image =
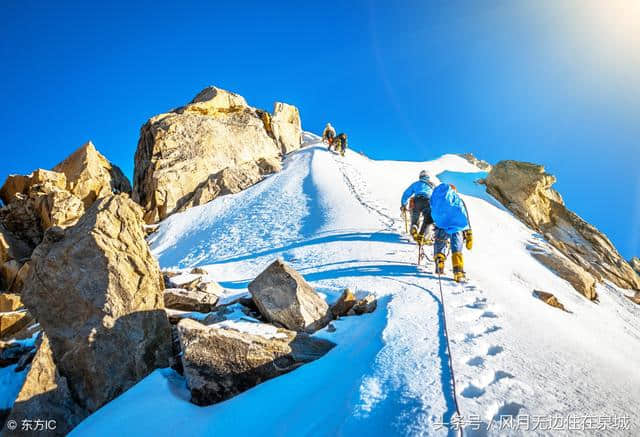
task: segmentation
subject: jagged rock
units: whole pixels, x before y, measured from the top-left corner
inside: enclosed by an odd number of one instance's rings
[[[639,274],[640,274],[640,259],[637,257],[633,257],[629,262],[630,266]]]
[[[576,290],[590,300],[594,300],[597,298],[596,285],[596,281],[592,275],[575,263],[572,262],[563,255],[555,253],[543,253],[535,252],[531,254],[544,265],[558,274],[562,278],[569,282]]]
[[[6,424],[2,431],[2,436],[67,435],[76,425],[86,417],[89,413],[75,402],[66,378],[60,374],[56,366],[47,336],[43,335],[39,342],[36,353],[23,385],[16,399],[8,419],[21,424],[24,419],[32,420],[36,418],[55,421],[55,429],[50,432],[38,433],[31,431],[21,431],[20,427],[15,431],[7,431]]]
[[[26,310],[5,312],[0,313],[0,339],[4,340],[8,339],[31,323],[34,320]]]
[[[12,293],[6,293],[0,292],[0,312],[4,312],[15,311],[23,307],[22,301],[21,300],[20,295]]]
[[[237,193],[259,182],[263,179],[264,175],[280,171],[281,165],[279,158],[274,157],[272,158],[262,158],[256,162],[249,162],[241,164],[235,167],[230,167],[223,170],[208,177],[204,182],[200,184],[186,202],[181,204],[177,211],[183,211],[189,208],[209,202],[222,195],[233,194]]]
[[[210,177],[226,169],[232,170],[245,163],[255,163],[261,158],[277,158],[283,150],[267,130],[268,125],[262,118],[263,112],[249,106],[241,96],[215,87],[209,87],[198,94],[189,105],[153,117],[142,127],[135,158],[134,185],[133,197],[145,209],[145,222],[150,223],[158,222],[186,205],[192,206],[211,198],[209,191],[215,192],[215,183],[208,181]],[[279,128],[284,132],[283,121],[278,121]],[[200,188],[199,196],[193,199],[194,193]]]
[[[212,311],[215,307],[218,300],[218,296],[198,290],[189,290],[177,288],[164,289],[164,303],[165,307],[184,311],[193,311],[205,313]]]
[[[271,265],[249,284],[248,288],[255,303],[264,317],[271,322],[276,323],[295,331],[313,332],[325,326],[331,319],[328,305],[325,301],[304,279],[300,274],[280,260],[276,260]]]
[[[459,154],[459,156],[463,158],[480,169],[480,170],[487,171],[487,172],[491,171],[492,167],[489,163],[483,160],[481,160],[477,158],[471,153],[465,153],[463,154]]]
[[[270,119],[271,125],[271,131],[281,149],[284,155],[301,147],[302,135],[301,121],[298,109],[294,106],[285,103],[277,102],[274,105],[273,114]]]
[[[222,297],[225,293],[223,288],[219,284],[215,282],[201,282],[197,285],[196,289],[201,292],[214,295],[218,297]]]
[[[337,301],[333,304],[331,308],[331,312],[334,318],[336,318],[347,315],[348,311],[352,309],[357,302],[357,298],[356,297],[349,288],[346,288],[341,295]]]
[[[516,161],[500,161],[490,172],[485,181],[487,191],[509,209],[526,224],[543,235],[550,243],[577,265],[591,274],[598,280],[606,279],[623,288],[640,290],[640,277],[620,255],[608,238],[594,227],[566,208],[560,194],[552,188],[557,178],[545,172],[544,166]]]
[[[367,313],[371,313],[375,311],[377,307],[377,300],[373,294],[369,294],[363,298],[358,301],[352,308],[353,312],[357,315],[361,315]]]
[[[207,275],[208,273],[205,269],[200,267],[196,267],[191,270],[190,273],[191,274]]]
[[[218,325],[206,326],[192,320],[186,319],[177,324],[183,354],[182,359],[185,377],[192,396],[192,402],[198,405],[209,405],[232,397],[262,382],[293,370],[303,364],[319,358],[328,352],[335,345],[329,341],[259,323],[237,322],[223,326]]]
[[[93,412],[126,390],[156,368],[168,366],[171,350],[170,328],[163,306],[162,279],[157,262],[153,257],[144,239],[141,209],[125,194],[104,197],[96,201],[76,225],[66,229],[54,227],[47,231],[43,243],[33,252],[31,268],[22,293],[23,302],[37,319],[48,336],[60,374],[66,378],[74,398],[83,409]]]
[[[534,290],[533,294],[537,298],[541,300],[547,304],[553,307],[558,308],[566,312],[564,305],[560,303],[556,297],[551,293],[546,292],[537,290]]]
[[[78,149],[63,161],[54,167],[54,171],[62,173],[66,176],[66,189],[82,201],[85,209],[90,207],[96,199],[115,193],[131,193],[131,185],[119,167],[112,164],[101,154],[97,150],[90,140]]]

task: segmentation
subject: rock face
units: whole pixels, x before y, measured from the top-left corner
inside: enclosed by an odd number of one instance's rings
[[[477,158],[471,153],[465,153],[463,154],[459,154],[459,156],[463,158],[480,169],[480,170],[487,171],[487,172],[491,171],[492,167],[489,163],[483,160],[481,160]]]
[[[620,255],[608,238],[594,227],[566,208],[561,196],[552,187],[557,178],[545,172],[544,167],[539,165],[515,161],[501,161],[493,168],[485,180],[487,191],[509,209],[526,224],[543,235],[552,245],[569,258],[571,263],[584,269],[597,280],[608,280],[620,287],[629,289],[640,290],[640,277]]]
[[[142,128],[135,157],[134,187],[133,198],[145,209],[145,221],[150,224],[161,220],[184,207],[193,206],[202,201],[209,201],[216,189],[216,182],[208,180],[226,168],[230,171],[248,163],[256,163],[260,158],[272,159],[279,156],[284,150],[300,147],[300,143],[292,140],[293,132],[300,123],[292,115],[294,107],[276,105],[278,110],[273,123],[269,114],[249,106],[242,96],[214,87],[209,87],[200,92],[188,105],[151,118]],[[199,198],[191,199],[200,188]],[[278,137],[274,137],[273,126],[278,132]],[[235,179],[244,179],[236,174]],[[248,176],[245,181],[253,179]]]
[[[5,341],[31,323],[33,319],[26,310],[16,311],[0,313],[0,339]]]
[[[246,328],[241,325],[230,324],[223,327],[218,325],[206,326],[192,320],[184,319],[179,322],[178,329],[183,354],[182,362],[187,383],[192,395],[192,402],[199,405],[209,405],[229,398],[267,380],[295,369],[301,365],[319,358],[333,348],[334,344],[326,340],[316,339],[305,334],[275,328],[271,325],[243,322],[253,327],[250,332],[244,332]]]
[[[207,313],[214,309],[219,298],[214,294],[202,292],[203,291],[171,288],[164,290],[164,303],[165,307],[184,311],[191,311]]]
[[[298,109],[294,106],[285,103],[277,102],[274,105],[273,115],[271,117],[271,131],[281,149],[282,153],[285,154],[298,149],[301,147],[302,133],[301,121]]]
[[[640,259],[637,257],[633,257],[629,262],[630,266],[639,274],[640,274]]]
[[[571,284],[576,290],[590,300],[594,300],[597,298],[596,285],[596,280],[590,273],[572,261],[561,255],[549,253],[532,253],[533,256],[544,265],[555,272],[561,277]]]
[[[74,400],[86,411],[93,412],[143,378],[155,368],[167,366],[171,352],[170,328],[163,306],[163,283],[157,262],[152,256],[144,239],[141,209],[125,194],[104,197],[95,202],[77,224],[65,230],[55,227],[47,231],[43,242],[32,254],[32,265],[22,293],[22,299],[47,334],[59,373],[66,378]]]
[[[13,420],[21,425],[23,419],[41,418],[55,421],[55,429],[38,435],[66,435],[89,413],[77,404],[74,400],[66,378],[60,375],[54,361],[48,339],[45,334],[39,341],[39,346],[21,390],[18,395],[8,420]],[[5,424],[1,434],[10,436],[17,435],[36,435],[36,432],[22,432],[20,427],[15,431],[8,431]]]
[[[66,189],[82,201],[86,209],[97,199],[115,193],[124,193],[131,194],[131,185],[119,167],[112,164],[101,154],[97,150],[90,140],[62,162],[55,166],[53,170],[66,175]]]
[[[295,331],[303,331],[311,333],[325,326],[331,319],[328,305],[304,279],[300,274],[280,260],[276,260],[263,272],[249,284],[248,288],[255,303],[264,317],[272,323],[276,323]]]
[[[236,167],[229,167],[219,172],[209,176],[204,182],[199,185],[189,200],[184,203],[180,206],[179,211],[183,211],[191,207],[204,204],[222,195],[233,194],[237,193],[261,181],[265,175],[281,171],[281,163],[279,158],[275,157],[262,158],[256,162],[249,162],[241,164]]]

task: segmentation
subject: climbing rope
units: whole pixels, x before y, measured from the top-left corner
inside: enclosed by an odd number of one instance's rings
[[[454,401],[456,412],[457,418],[462,421],[462,414],[461,414],[457,397],[456,383],[453,364],[452,363],[452,357],[449,339],[449,335],[447,327],[446,316],[446,311],[444,297],[442,287],[441,278],[441,274],[438,274],[438,279],[440,295],[442,305],[443,313],[443,322],[445,335],[446,339],[448,356],[448,362],[451,374],[451,378]],[[462,423],[460,423],[456,426],[459,426],[457,430],[460,437],[463,437]]]

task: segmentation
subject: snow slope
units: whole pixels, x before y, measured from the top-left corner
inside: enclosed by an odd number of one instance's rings
[[[640,402],[640,310],[611,285],[599,286],[600,303],[589,302],[530,255],[530,251],[550,250],[542,238],[523,225],[473,182],[484,174],[459,156],[447,155],[429,163],[374,161],[351,151],[343,159],[329,152],[317,142],[287,157],[283,171],[241,193],[224,197],[166,219],[150,243],[163,268],[204,267],[231,295],[246,293],[248,283],[278,256],[288,262],[332,302],[345,287],[378,294],[378,310],[372,314],[335,321],[336,332],[319,331],[316,335],[333,340],[338,346],[321,359],[278,378],[266,382],[226,402],[207,407],[191,405],[183,378],[169,370],[158,370],[84,421],[73,435],[257,435],[447,435],[450,431],[438,424],[450,421],[455,411],[444,326],[445,312],[460,410],[467,421],[466,435],[522,435],[523,430],[498,429],[500,418],[516,417],[629,416],[628,430],[599,430],[602,435],[640,435],[640,420],[635,416]],[[465,265],[471,281],[463,286],[443,278],[441,284],[445,299],[443,306],[432,264],[416,267],[417,248],[407,241],[399,214],[399,196],[423,167],[445,182],[456,184],[469,208],[475,239],[474,251],[465,252]],[[533,289],[553,292],[570,312],[562,312],[534,298]],[[528,435],[594,435],[596,431],[568,431],[568,423],[555,430],[529,430]]]

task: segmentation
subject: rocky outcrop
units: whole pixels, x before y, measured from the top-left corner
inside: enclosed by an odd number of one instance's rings
[[[192,311],[206,313],[211,312],[215,307],[219,297],[214,294],[196,290],[190,290],[178,288],[170,288],[164,290],[164,303],[165,307],[184,311]]]
[[[151,254],[144,238],[141,209],[125,194],[106,196],[95,202],[77,224],[66,229],[54,227],[47,231],[43,243],[33,252],[31,268],[21,298],[47,334],[60,375],[66,378],[73,399],[86,411],[93,412],[143,378],[155,368],[167,366],[171,352],[171,340],[169,324],[163,308],[163,283],[157,262]],[[43,410],[37,417],[47,417]]]
[[[547,304],[551,306],[559,309],[564,311],[568,311],[565,308],[552,293],[544,292],[545,291],[534,290],[533,295]]]
[[[481,160],[477,158],[471,153],[463,153],[465,154],[460,154],[458,155],[477,167],[481,170],[489,172],[490,170],[491,172],[492,167],[489,163],[483,160]]]
[[[192,396],[192,402],[199,405],[209,405],[232,397],[260,383],[293,370],[303,364],[319,358],[333,348],[334,344],[326,340],[314,338],[306,334],[276,328],[266,324],[243,322],[206,326],[192,320],[184,319],[179,322],[178,329],[182,351],[182,361],[185,377]]]
[[[560,194],[552,188],[557,178],[545,172],[544,166],[516,161],[502,161],[492,168],[485,181],[487,191],[504,205],[526,224],[543,235],[547,241],[569,258],[570,262],[591,274],[597,280],[608,280],[620,287],[629,289],[640,290],[640,277],[622,257],[607,237],[571,211],[567,209]]]
[[[236,167],[230,167],[223,170],[210,176],[196,188],[195,192],[178,208],[178,211],[183,211],[194,206],[201,205],[211,201],[220,196],[224,195],[237,193],[261,181],[265,175],[281,171],[281,163],[279,158],[275,157],[269,158],[262,158],[256,162],[249,162],[241,164]]]
[[[90,140],[78,149],[66,159],[52,169],[66,176],[66,189],[83,202],[85,208],[90,207],[96,199],[109,195],[121,193],[131,194],[131,185],[119,167],[112,164],[101,154],[97,150]]]
[[[37,351],[23,385],[16,399],[8,419],[21,424],[23,419],[32,420],[36,418],[47,420],[48,429],[46,432],[22,431],[21,427],[14,431],[7,430],[6,425],[1,432],[3,436],[63,435],[67,434],[86,417],[89,413],[75,402],[66,378],[60,374],[56,366],[47,336],[40,338]]]
[[[640,274],[640,259],[637,257],[633,257],[629,262],[630,266],[639,274]]]
[[[301,146],[291,140],[293,128],[289,128],[287,121],[292,119],[289,107],[279,107],[274,126],[278,131],[278,137],[273,136],[271,116],[250,106],[242,96],[214,87],[209,87],[199,93],[188,105],[151,118],[142,128],[135,157],[134,187],[133,198],[145,209],[145,221],[150,224],[161,220],[184,207],[189,207],[211,199],[216,190],[216,182],[208,180],[226,169],[230,171],[244,165],[250,166],[261,158],[272,159],[279,156],[284,151]],[[200,189],[200,194],[194,198],[194,193]],[[297,125],[295,119],[292,125]]]
[[[283,154],[299,149],[302,141],[302,132],[301,121],[298,109],[294,106],[285,103],[275,102],[273,113],[270,120],[271,124],[271,131],[277,143],[280,147]]]
[[[7,206],[0,208],[0,271],[5,263],[12,260],[19,265],[19,271],[32,251],[42,240],[45,230],[55,226],[64,228],[75,224],[95,199],[110,194],[114,191],[130,191],[130,185],[120,170],[108,162],[89,141],[51,171],[39,169],[28,175],[10,175],[0,190],[0,198]],[[13,291],[20,291],[23,275],[18,277],[19,281],[10,287],[8,278],[0,276],[0,287],[9,288]]]
[[[336,318],[347,315],[347,314],[353,307],[357,302],[357,298],[349,288],[346,288],[343,292],[339,298],[331,307],[331,312],[334,318]]]
[[[590,300],[595,300],[598,296],[596,290],[596,279],[587,271],[561,254],[541,252],[533,252],[531,255],[544,265],[556,273],[572,285],[574,289]]]
[[[280,260],[276,260],[264,271],[249,284],[248,288],[256,305],[259,309],[261,314],[269,321],[295,331],[303,331],[311,333],[325,326],[331,319],[329,308],[325,301],[304,279],[300,274]]]

